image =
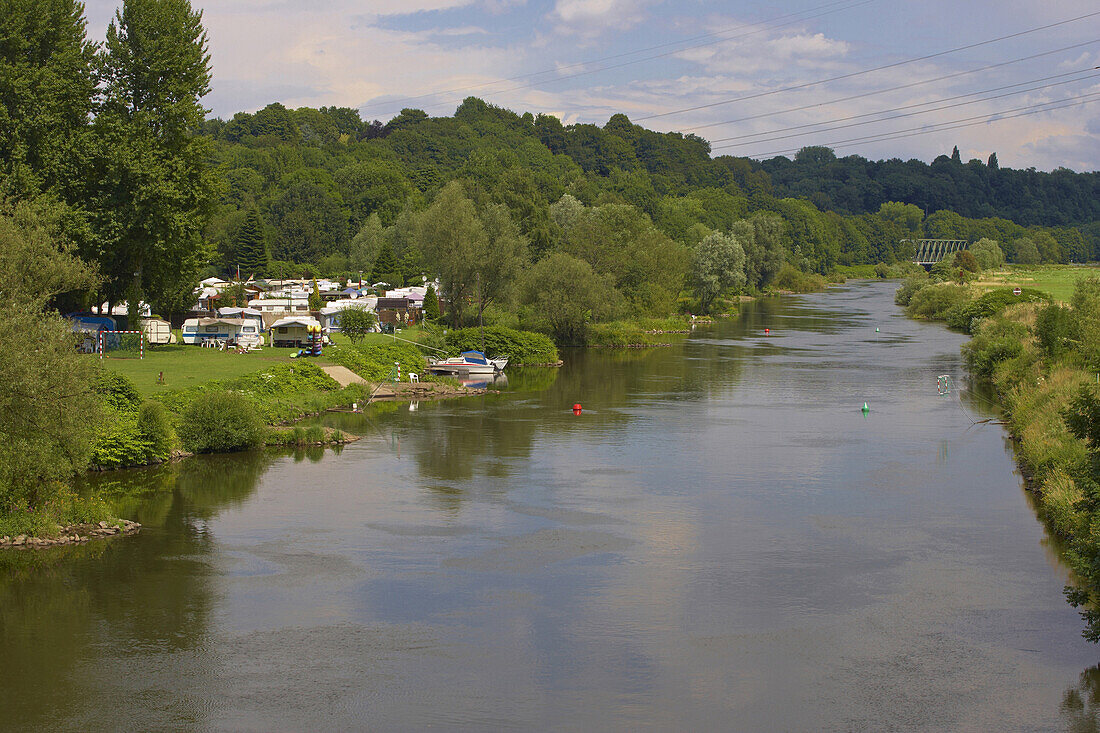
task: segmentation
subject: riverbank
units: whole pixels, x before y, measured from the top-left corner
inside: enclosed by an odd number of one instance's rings
[[[1082,634],[1091,641],[1100,642],[1100,531],[1100,419],[1100,389],[1094,376],[1100,367],[1100,346],[1095,335],[1100,332],[1100,278],[1077,278],[1068,308],[1052,301],[1047,294],[1021,289],[1018,295],[1011,289],[908,281],[899,290],[897,298],[911,317],[942,321],[973,336],[962,348],[972,375],[991,384],[999,401],[1027,489],[1034,495],[1037,514],[1057,543],[1060,558],[1073,572],[1073,581],[1065,590],[1069,603],[1080,608],[1085,627]]]

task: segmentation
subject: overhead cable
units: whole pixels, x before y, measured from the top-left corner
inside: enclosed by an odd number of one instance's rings
[[[1000,94],[891,116],[840,125],[834,123],[887,114],[893,112],[945,102],[1031,84],[1048,79],[1080,74],[1084,71],[1100,69],[1099,66],[1091,69],[1080,70],[1033,81],[1009,85],[1003,87],[893,108],[774,130],[712,140],[711,143],[738,140],[744,141],[721,146],[724,149],[731,147],[750,145],[860,126],[880,123],[998,99],[1062,85],[1075,83],[1100,77],[1100,74],[1092,74],[1017,90]],[[803,132],[751,140],[745,138],[757,138],[791,130],[803,130]],[[811,130],[804,128],[821,128]]]
[[[1053,102],[1026,106],[994,113],[897,131],[816,144],[814,147],[844,147],[856,143],[878,142],[904,138],[991,123],[1066,108],[1085,105],[1100,100],[1100,92]],[[751,154],[739,157],[763,158],[798,151],[808,146],[804,145],[785,149]]]
[[[679,132],[686,133],[713,127],[754,120],[831,105],[839,103],[938,82],[960,77],[1056,54],[1062,52],[1100,43],[1100,38],[1051,50],[971,69],[900,85],[874,90],[821,102],[814,103],[717,122],[696,125],[680,129]]]
[[[1064,25],[1100,15],[1100,10],[1083,15],[979,42],[969,44],[922,56],[826,78],[742,96],[636,118],[635,122],[659,118],[726,105],[732,103],[810,88],[824,84],[865,75],[879,71],[898,67],[992,44]]]

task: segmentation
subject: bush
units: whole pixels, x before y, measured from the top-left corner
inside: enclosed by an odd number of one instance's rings
[[[1039,347],[1046,356],[1055,359],[1073,349],[1079,338],[1078,324],[1071,310],[1057,304],[1051,304],[1039,311],[1035,331]]]
[[[236,392],[213,392],[200,395],[194,399],[182,414],[179,435],[187,449],[196,453],[236,451],[255,447],[264,444],[265,426],[248,399]]]
[[[522,331],[497,326],[484,328],[484,342],[487,355],[496,356],[508,356],[510,365],[556,363],[559,359],[557,348],[547,335],[530,331]],[[457,353],[468,350],[481,350],[481,328],[466,328],[449,331],[446,336],[446,346],[448,350]]]
[[[403,374],[410,371],[422,373],[427,361],[417,346],[402,342],[351,345],[347,344],[330,347],[325,352],[330,359],[348,368],[366,380],[372,382],[382,381],[388,378],[395,362],[401,363]]]
[[[874,276],[880,279],[885,279],[889,278],[891,274],[890,267],[886,263],[880,262],[874,266]]]
[[[170,455],[174,440],[174,433],[167,409],[159,402],[145,402],[140,407],[137,418],[137,426],[148,447],[150,458],[161,461],[166,460]]]
[[[948,283],[939,283],[921,289],[913,294],[906,309],[909,317],[933,320],[944,320],[951,309],[967,301],[969,292],[963,287]]]
[[[819,274],[803,272],[788,263],[783,265],[771,284],[777,290],[795,293],[805,293],[818,292],[824,290],[826,283],[825,278]]]
[[[132,381],[123,375],[108,369],[100,367],[96,369],[93,386],[94,392],[99,395],[107,407],[124,413],[136,412],[143,399]]]
[[[945,319],[949,327],[960,329],[972,334],[978,322],[1001,312],[1010,305],[1027,302],[1045,302],[1050,299],[1046,294],[1034,289],[1024,289],[1019,296],[1013,294],[1012,288],[999,288],[985,293],[979,297],[969,302],[960,304],[947,313]]]
[[[325,437],[323,428],[318,425],[312,425],[305,429],[305,441],[310,444],[325,443]]]
[[[908,306],[914,294],[933,283],[926,275],[922,274],[918,276],[911,276],[905,279],[896,292],[894,300],[895,304],[904,307]]]

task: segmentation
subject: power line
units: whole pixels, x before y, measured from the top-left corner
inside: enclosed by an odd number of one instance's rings
[[[733,26],[671,42],[664,43],[607,56],[557,67],[468,86],[458,87],[361,106],[360,110],[400,104],[438,95],[480,89],[485,87],[591,65],[651,51],[690,43],[701,39],[718,37],[725,33],[759,25],[747,23],[741,25]],[[829,3],[762,21],[767,24],[848,3],[852,0],[835,0]],[[702,46],[689,46],[676,52],[696,48]],[[798,18],[794,21],[812,19],[819,16],[812,16],[807,18]],[[835,8],[832,12],[848,8]],[[721,38],[720,42],[734,38]],[[859,1],[856,5],[865,4]]]
[[[554,83],[624,67],[643,62],[675,55],[684,51],[718,44],[747,37],[761,33],[819,17],[835,12],[876,2],[878,0],[860,0],[846,6],[790,21],[760,28],[735,36],[726,37],[706,43],[689,46],[675,50],[620,63],[606,66],[596,69],[560,76],[542,81],[529,83],[495,91],[497,95]],[[453,99],[430,104],[424,106],[429,108],[453,105],[462,99]],[[434,96],[435,93],[420,96]],[[473,88],[466,87],[455,91]],[[537,72],[541,74],[550,72]]]
[[[1093,74],[986,97],[877,119],[829,127],[835,123],[886,114],[893,112],[910,109],[1027,85],[1050,79],[1080,74],[1100,67],[1091,68],[982,91],[882,110],[769,131],[717,139],[710,142],[722,142],[769,135],[786,131],[817,127],[822,128],[804,132],[733,143],[721,146],[723,149],[734,147],[774,141],[807,135],[890,121],[993,100],[1053,87],[1097,78],[1100,74]]]
[[[635,121],[642,121],[675,115],[773,95],[791,91],[796,91],[832,82],[856,77],[879,71],[939,57],[984,46],[1060,26],[1099,15],[1100,11],[1094,11],[1083,15],[1011,34],[926,55],[815,81],[803,83],[743,96],[637,118]]]
[[[986,115],[971,117],[933,125],[910,128],[903,130],[823,143],[819,145],[827,147],[842,147],[854,143],[877,142],[898,139],[997,122],[1059,109],[1084,105],[1100,100],[1100,92],[1057,101],[1025,106]],[[762,158],[801,150],[805,145],[781,150],[750,154],[742,157]],[[1007,114],[1014,111],[1017,114]]]
[[[1043,57],[1099,43],[1099,39],[1074,44],[1051,50],[971,69],[909,83],[842,97],[823,102],[817,102],[772,112],[768,112],[717,122],[697,125],[679,130],[681,133],[759,119],[831,105],[839,103],[942,81],[981,72]]]

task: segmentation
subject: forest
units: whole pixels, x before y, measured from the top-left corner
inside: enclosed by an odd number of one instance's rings
[[[729,235],[737,222],[774,218],[763,245],[783,251],[779,260],[805,272],[828,273],[839,265],[889,263],[912,256],[906,240],[922,237],[996,241],[1012,262],[1084,262],[1100,257],[1100,206],[1095,173],[1017,171],[998,167],[995,154],[987,161],[961,162],[957,150],[932,162],[869,161],[854,155],[839,160],[828,148],[805,148],[794,157],[763,161],[711,155],[708,142],[696,136],[649,131],[616,114],[604,125],[564,125],[552,115],[519,114],[470,97],[449,117],[432,117],[409,108],[387,123],[362,120],[355,109],[329,107],[289,109],[275,102],[255,113],[237,113],[231,120],[207,119],[203,125],[223,187],[218,210],[207,229],[220,271],[293,275],[338,275],[404,282],[439,270],[441,252],[422,227],[428,211],[447,219],[462,209],[487,231],[512,232],[519,237],[518,264],[508,273],[514,286],[493,294],[501,303],[523,304],[522,274],[550,255],[569,257],[571,266],[586,265],[610,287],[600,299],[622,300],[628,314],[667,315],[675,309],[680,284],[698,299],[705,288],[698,246],[712,234]],[[730,280],[751,292],[767,285],[777,268],[763,267],[763,273]],[[755,246],[736,236],[741,251]],[[761,268],[749,250],[748,268]]]

